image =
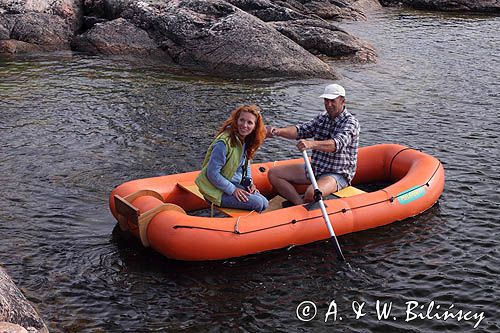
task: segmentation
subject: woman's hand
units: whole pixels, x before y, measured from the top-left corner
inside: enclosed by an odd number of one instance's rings
[[[246,202],[248,201],[248,197],[250,194],[250,193],[240,188],[236,188],[232,195],[239,201],[242,202]]]
[[[250,194],[259,193],[259,191],[256,187],[255,184],[252,183],[248,190],[250,191],[248,191]]]

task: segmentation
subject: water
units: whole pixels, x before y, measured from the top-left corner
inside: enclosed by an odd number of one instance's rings
[[[342,27],[371,42],[379,51],[379,63],[370,65],[335,64],[342,74],[350,109],[359,119],[362,127],[361,145],[394,142],[418,148],[441,159],[446,169],[446,187],[438,204],[422,215],[381,228],[340,237],[340,244],[350,266],[338,264],[330,241],[219,262],[189,263],[170,261],[118,233],[107,203],[110,190],[126,180],[196,170],[216,129],[234,106],[244,103],[256,103],[263,107],[268,124],[283,125],[308,119],[323,108],[319,99],[326,80],[228,80],[170,74],[160,65],[66,54],[0,60],[0,182],[2,189],[0,204],[0,260],[27,297],[36,305],[52,332],[59,332],[248,331],[270,331],[417,332],[472,331],[477,320],[406,319],[406,302],[415,301],[426,307],[433,300],[442,310],[484,312],[484,318],[474,332],[497,332],[500,328],[498,307],[500,262],[499,257],[499,129],[500,18],[449,15],[385,9],[374,14],[368,22],[345,23]],[[300,156],[291,142],[277,139],[267,142],[256,157],[260,162]],[[317,316],[306,323],[296,317],[296,307],[306,299],[317,304]],[[389,318],[379,320],[376,313],[377,301],[394,304]],[[365,302],[358,320],[350,305]],[[332,313],[324,320],[334,299],[338,310],[336,322]]]

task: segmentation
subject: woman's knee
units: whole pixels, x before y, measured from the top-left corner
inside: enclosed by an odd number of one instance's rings
[[[269,201],[265,197],[261,195],[260,197],[261,199],[261,210],[259,211],[263,211],[268,208],[269,204]]]
[[[261,212],[267,208],[269,204],[267,199],[263,196],[259,194],[256,194],[251,196],[251,200],[250,205],[251,205],[251,209],[256,211]]]

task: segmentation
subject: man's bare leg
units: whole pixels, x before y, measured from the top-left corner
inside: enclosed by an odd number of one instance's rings
[[[294,184],[310,184],[311,182],[306,178],[304,166],[303,164],[297,164],[293,165],[287,165],[277,166],[270,169],[268,174],[270,182],[280,195],[291,202],[295,205],[300,205],[304,203],[303,199],[298,193],[293,185]]]
[[[332,177],[328,176],[324,176],[317,180],[318,187],[324,197],[333,193],[337,191],[337,184],[336,180]],[[308,203],[314,201],[314,189],[312,185],[307,188],[307,189],[304,196],[304,202]]]

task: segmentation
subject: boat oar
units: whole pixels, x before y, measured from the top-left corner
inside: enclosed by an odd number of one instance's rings
[[[306,150],[303,150],[302,152],[306,167],[308,172],[309,178],[311,180],[314,190],[314,200],[319,203],[322,213],[325,222],[332,239],[338,259],[345,262],[345,259],[333,229],[323,201],[322,194],[318,186],[310,163],[308,155]]]

